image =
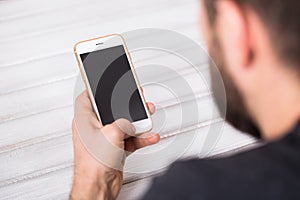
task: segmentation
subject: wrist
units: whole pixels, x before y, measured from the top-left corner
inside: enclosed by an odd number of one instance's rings
[[[92,199],[90,200],[99,199],[97,198],[99,190],[97,181],[95,180],[97,179],[89,179],[88,177],[82,176],[74,176],[74,178],[72,188],[70,195],[70,200],[77,200]]]
[[[119,192],[121,188],[123,181],[123,176],[122,172],[114,170],[98,170],[98,172],[92,173],[74,173],[74,178],[73,183],[72,190],[70,194],[70,200],[79,200],[88,199],[92,200],[97,199],[101,200],[108,199],[116,199]]]

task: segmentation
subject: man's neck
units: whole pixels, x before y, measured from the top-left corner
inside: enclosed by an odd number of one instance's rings
[[[273,88],[263,88],[266,90],[260,95],[264,96],[264,99],[260,98],[260,104],[258,111],[257,120],[263,134],[263,138],[268,141],[276,140],[282,138],[292,130],[300,118],[300,82],[298,77],[295,77],[288,73],[282,73],[277,73],[272,75],[274,75],[272,79],[267,85],[271,85]]]

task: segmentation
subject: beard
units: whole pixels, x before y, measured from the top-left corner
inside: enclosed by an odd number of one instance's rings
[[[237,129],[241,131],[249,134],[257,138],[261,138],[261,133],[257,125],[254,121],[247,109],[244,102],[242,95],[238,88],[234,83],[232,78],[227,69],[224,59],[223,52],[221,48],[220,43],[218,39],[214,33],[211,47],[209,47],[209,51],[210,55],[215,63],[210,62],[210,68],[211,82],[213,95],[219,111],[222,116],[230,124]],[[219,74],[223,80],[223,84],[220,84],[220,78]],[[215,64],[217,66],[217,70],[215,66]]]

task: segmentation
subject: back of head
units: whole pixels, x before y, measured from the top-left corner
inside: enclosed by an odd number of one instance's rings
[[[230,0],[237,3],[241,8],[245,10],[250,9],[254,11],[259,17],[263,23],[266,27],[270,35],[270,39],[274,49],[280,59],[289,66],[291,66],[294,70],[300,76],[300,9],[300,0]],[[215,1],[224,1],[222,0],[204,0],[208,13],[208,17],[212,24],[216,17],[217,13],[215,5]]]

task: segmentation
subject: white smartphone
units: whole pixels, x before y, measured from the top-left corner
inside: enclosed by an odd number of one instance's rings
[[[78,42],[74,47],[74,51],[80,70],[82,77],[84,81],[95,112],[102,125],[106,125],[111,123],[120,118],[124,118],[130,121],[136,128],[136,134],[138,134],[152,130],[152,121],[149,113],[147,107],[141,87],[134,68],[132,62],[131,58],[126,46],[124,38],[119,33],[97,38]]]

